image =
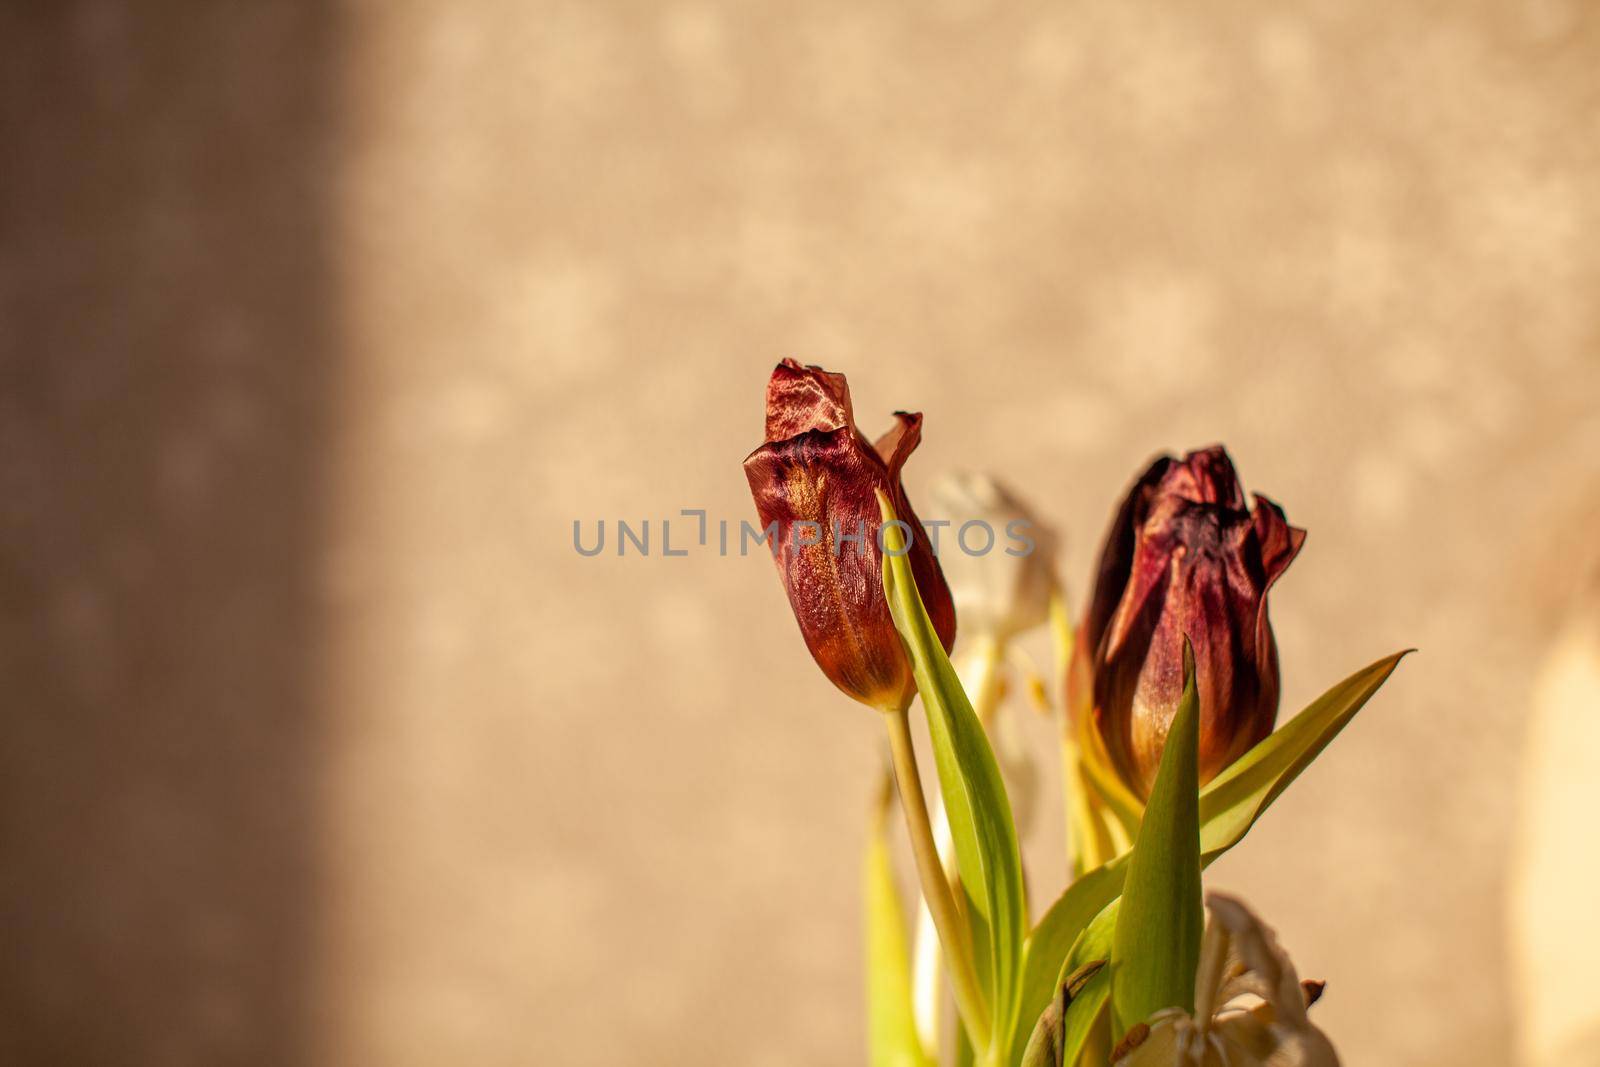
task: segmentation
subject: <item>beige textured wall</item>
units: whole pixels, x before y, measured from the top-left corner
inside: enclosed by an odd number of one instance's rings
[[[480,0],[202,9],[79,4],[3,16],[7,165],[0,246],[4,615],[0,916],[22,962],[0,976],[0,1046],[25,1062],[808,1065],[861,1060],[856,852],[879,753],[877,725],[811,667],[765,559],[576,557],[571,521],[657,518],[694,506],[735,522],[752,514],[738,462],[757,443],[769,366],[789,354],[848,373],[868,431],[901,406],[927,414],[909,489],[954,466],[1001,471],[1066,533],[1062,565],[1078,593],[1117,492],[1153,451],[1226,440],[1249,487],[1271,493],[1311,538],[1274,598],[1289,710],[1394,647],[1423,650],[1212,880],[1254,900],[1307,971],[1331,982],[1318,1014],[1353,1066],[1504,1064],[1514,1047],[1505,868],[1528,687],[1600,493],[1600,20],[1584,3],[1223,5],[1071,4],[531,4]],[[1059,816],[1048,802],[1030,840],[1037,896],[1059,875]]]

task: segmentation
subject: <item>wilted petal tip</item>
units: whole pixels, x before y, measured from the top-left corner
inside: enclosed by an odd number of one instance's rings
[[[807,430],[830,430],[853,425],[853,415],[847,382],[843,376],[813,365],[803,366],[792,358],[786,358],[775,367],[769,379],[766,396],[765,436],[769,442],[791,438]]]

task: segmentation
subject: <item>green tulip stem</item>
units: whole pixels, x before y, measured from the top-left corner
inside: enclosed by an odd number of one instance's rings
[[[884,711],[895,776],[923,894],[933,918],[948,965],[957,1007],[974,1048],[988,1049],[991,1035],[988,1013],[974,963],[974,951],[939,854],[917,766],[907,709]]]

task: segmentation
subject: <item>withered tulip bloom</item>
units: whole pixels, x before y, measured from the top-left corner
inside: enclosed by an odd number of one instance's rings
[[[1200,706],[1200,778],[1206,782],[1273,730],[1279,697],[1279,666],[1267,599],[1269,589],[1298,553],[1306,531],[1290,526],[1279,506],[1257,493],[1253,510],[1248,507],[1230,458],[1220,445],[1175,458],[1159,457],[1130,490],[1109,531],[1068,684],[1074,714],[1089,714],[1114,770],[1138,796],[1148,795],[1183,687],[1182,646],[1186,634],[1193,644]]]
[[[840,689],[861,702],[882,709],[902,709],[916,692],[910,662],[894,626],[883,591],[878,489],[887,492],[900,519],[910,525],[910,565],[928,613],[947,651],[956,633],[954,608],[943,574],[901,485],[900,470],[920,440],[921,414],[896,412],[897,425],[872,445],[856,430],[845,376],[785,359],[772,373],[766,397],[766,442],[743,462],[763,529],[775,525],[776,563],[800,630],[816,662]]]
[[[1339,1059],[1328,1037],[1309,1020],[1308,1010],[1321,996],[1326,983],[1301,980],[1275,935],[1242,901],[1214,892],[1205,899],[1209,917],[1203,936],[1193,1012],[1182,1006],[1160,1010],[1147,1022],[1134,1026],[1111,1055],[1115,1067],[1201,1067],[1216,1063],[1253,1067],[1339,1067]]]

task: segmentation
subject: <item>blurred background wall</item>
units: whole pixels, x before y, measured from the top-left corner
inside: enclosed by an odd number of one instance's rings
[[[1258,904],[1305,971],[1331,982],[1318,1013],[1350,1064],[1504,1064],[1540,1039],[1517,1028],[1539,974],[1509,917],[1525,722],[1538,661],[1575,588],[1600,490],[1599,21],[1579,0],[1456,4],[995,4],[948,0],[918,6],[400,2],[340,4],[7,4],[0,15],[5,160],[0,168],[0,764],[0,1060],[29,1064],[857,1063],[863,1052],[856,864],[880,731],[814,670],[764,558],[577,556],[571,522],[655,520],[697,506],[734,523],[753,514],[738,463],[760,440],[762,386],[773,362],[791,355],[847,372],[869,433],[900,406],[927,414],[909,490],[957,466],[998,470],[1065,534],[1061,565],[1078,596],[1117,494],[1154,451],[1227,441],[1249,487],[1272,494],[1311,538],[1273,597],[1289,713],[1354,668],[1400,646],[1423,649],[1211,880]],[[1048,802],[1029,842],[1037,897],[1060,881],[1060,816]]]
[[[300,1063],[306,1058],[321,816],[316,794],[323,615],[315,596],[337,358],[327,142],[339,117],[331,81],[335,21],[312,5],[8,3],[0,7],[0,695],[0,1061],[10,1064]]]

